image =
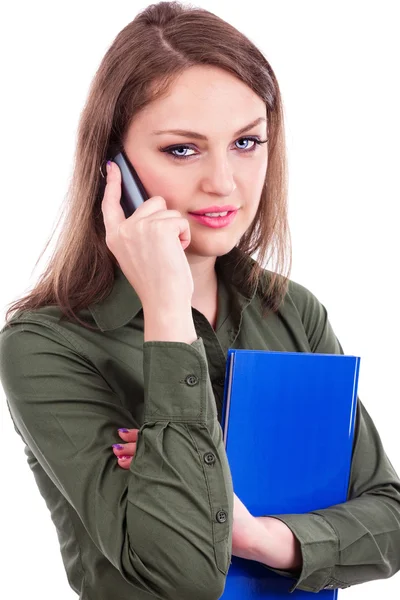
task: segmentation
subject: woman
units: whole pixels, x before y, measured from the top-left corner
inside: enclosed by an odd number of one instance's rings
[[[210,12],[165,2],[149,6],[121,31],[103,59],[95,78],[80,122],[68,220],[51,263],[33,292],[12,306],[15,313],[0,332],[1,378],[14,424],[24,443],[28,461],[55,524],[69,584],[82,600],[119,598],[216,599],[222,595],[232,554],[260,562],[286,577],[295,578],[287,587],[316,592],[393,576],[400,568],[400,481],[384,451],[377,430],[359,399],[348,502],[307,514],[254,518],[234,494],[220,427],[226,353],[229,347],[305,352],[344,353],[327,319],[326,309],[308,289],[288,279],[291,264],[284,277],[262,267],[267,254],[276,250],[278,271],[284,269],[289,232],[287,227],[285,141],[279,85],[267,60],[247,38]],[[106,183],[99,174],[113,142],[121,143],[150,197],[126,220],[121,205],[121,174],[116,164],[108,165]],[[232,212],[225,223],[215,213]],[[204,211],[212,214],[207,220],[194,215]]]

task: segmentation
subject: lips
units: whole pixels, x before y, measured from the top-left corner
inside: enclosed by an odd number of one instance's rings
[[[222,217],[209,217],[205,215],[199,214],[192,214],[192,218],[199,222],[201,224],[207,226],[211,228],[222,228],[228,226],[232,223],[236,216],[238,210],[233,211],[229,211],[228,214]]]
[[[234,212],[238,210],[238,208],[232,205],[218,206],[214,205],[206,208],[195,211],[190,212],[190,214],[200,215],[204,215],[206,213],[211,213],[230,212]]]

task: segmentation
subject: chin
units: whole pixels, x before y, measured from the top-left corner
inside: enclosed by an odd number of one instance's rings
[[[184,251],[189,254],[207,257],[215,257],[224,255],[231,251],[238,241],[235,236],[230,235],[222,239],[209,239],[200,241],[198,240],[192,240],[189,246]]]

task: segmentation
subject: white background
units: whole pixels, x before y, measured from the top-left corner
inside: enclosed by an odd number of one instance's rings
[[[327,308],[331,323],[346,353],[361,356],[359,394],[379,430],[386,452],[400,474],[399,415],[399,268],[400,247],[398,230],[400,137],[399,40],[398,1],[249,1],[238,3],[199,0],[196,5],[211,10],[244,32],[265,54],[277,76],[283,96],[289,157],[289,214],[293,245],[292,279],[309,288]],[[3,317],[8,304],[31,288],[43,269],[55,238],[34,271],[35,264],[56,224],[70,179],[77,124],[93,75],[113,38],[148,2],[122,1],[116,2],[29,2],[25,0],[2,7],[2,19],[1,170],[0,240],[1,270],[0,307]],[[13,429],[1,388],[2,428],[2,570],[0,594],[5,597],[51,600],[73,600],[78,596],[69,588],[61,559],[55,528],[25,459],[22,442]],[[400,572],[392,578],[363,584],[339,592],[339,598],[368,600],[378,596],[387,600],[399,599]]]

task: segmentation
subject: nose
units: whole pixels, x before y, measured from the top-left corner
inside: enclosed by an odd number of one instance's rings
[[[225,153],[213,156],[211,154],[205,162],[204,169],[204,173],[202,179],[202,190],[209,194],[214,194],[222,196],[229,196],[236,188],[232,168]]]

